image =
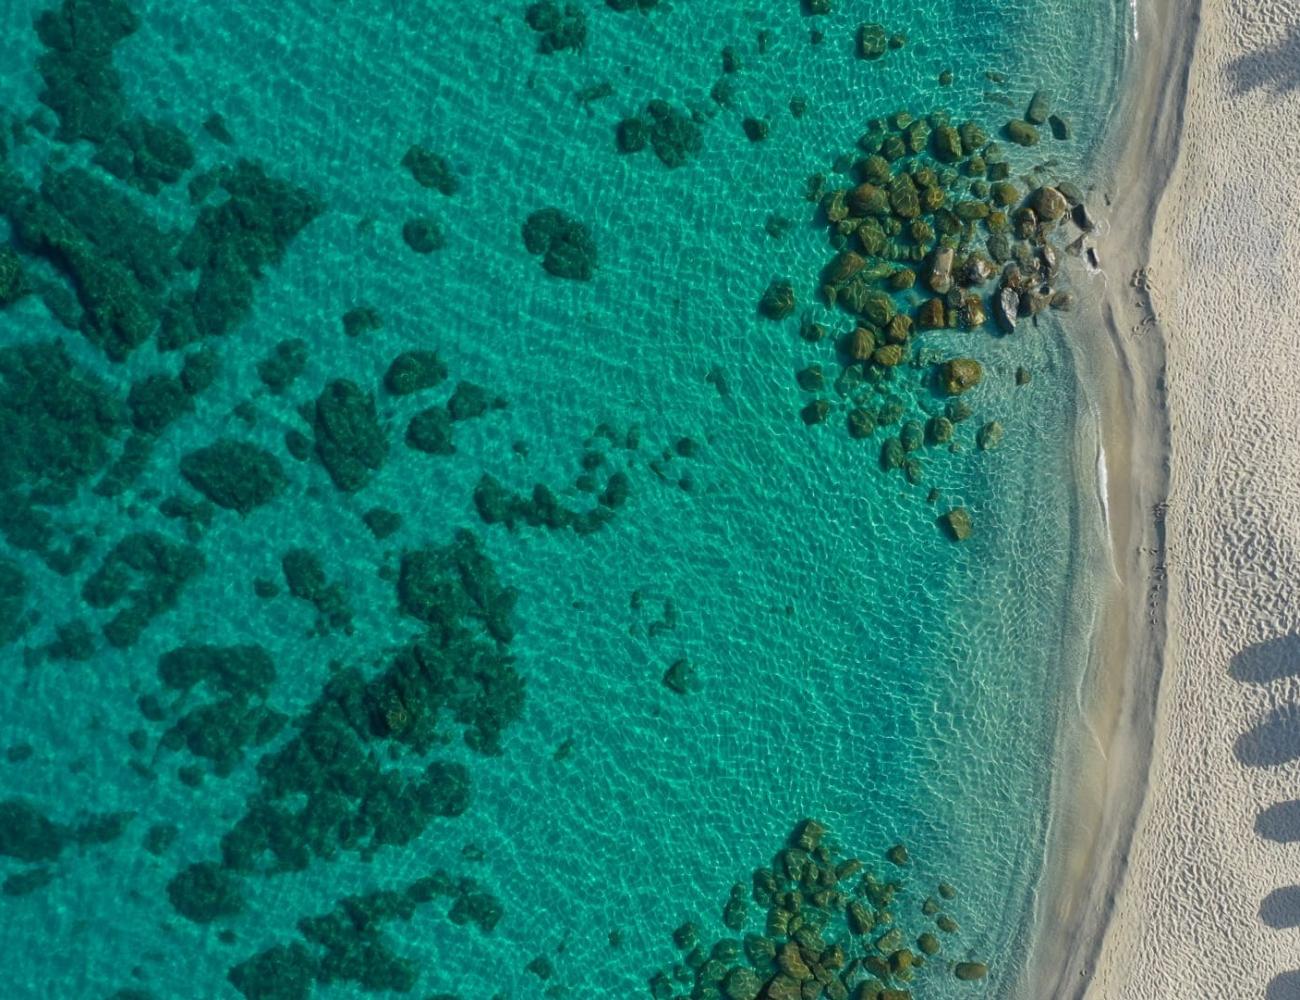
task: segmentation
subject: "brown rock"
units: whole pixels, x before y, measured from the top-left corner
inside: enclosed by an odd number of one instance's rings
[[[923,304],[917,313],[916,322],[921,329],[943,329],[946,325],[946,317],[944,303],[940,298],[932,298]]]

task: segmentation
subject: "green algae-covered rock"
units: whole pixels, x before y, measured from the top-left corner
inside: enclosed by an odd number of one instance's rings
[[[1040,134],[1034,126],[1021,120],[1010,120],[1004,127],[1004,133],[1008,139],[1021,146],[1028,147],[1037,145],[1040,140]]]
[[[529,253],[542,257],[543,268],[554,277],[584,281],[592,279],[597,263],[596,246],[588,228],[556,208],[550,207],[529,214],[522,229],[525,247]]]
[[[1005,181],[993,183],[991,190],[992,196],[996,204],[1002,207],[1009,207],[1017,204],[1021,196],[1019,189],[1013,184]]]
[[[829,402],[823,399],[819,399],[805,405],[800,412],[801,418],[805,424],[810,426],[824,422],[829,415],[831,407]]]
[[[76,366],[59,340],[0,348],[0,435],[6,443],[0,450],[0,489],[12,489],[24,484],[33,488],[56,488],[60,493],[73,489],[108,464],[110,444],[124,422],[123,408],[100,380]]]
[[[343,330],[346,336],[354,338],[368,332],[380,329],[383,325],[382,318],[378,311],[369,305],[360,305],[347,310],[342,317]]]
[[[287,945],[272,946],[233,966],[226,975],[230,982],[247,1000],[311,1000],[318,972],[317,963],[305,946],[297,942]]]
[[[902,364],[906,357],[906,350],[904,346],[899,344],[888,344],[878,348],[872,352],[871,359],[878,365],[885,367],[894,367]]]
[[[366,526],[377,540],[384,540],[398,531],[403,523],[402,515],[394,511],[380,507],[374,507],[362,514],[362,519]]]
[[[986,423],[977,433],[976,438],[977,445],[980,450],[990,450],[996,447],[1004,437],[1004,427],[997,420]]]
[[[425,216],[408,219],[403,225],[401,232],[402,238],[408,247],[417,254],[426,255],[443,248],[445,239],[441,226],[434,220]]]
[[[190,644],[175,648],[163,654],[158,660],[157,673],[163,684],[175,690],[187,691],[202,682],[212,690],[243,700],[266,697],[276,676],[274,663],[263,647],[252,644],[221,646],[206,644]]]
[[[139,28],[139,19],[125,0],[104,0],[97,2],[82,0],[65,0],[59,8],[46,10],[36,18],[36,32],[47,51],[37,62],[44,85],[39,97],[59,118],[58,138],[67,143],[81,138],[97,143],[107,140],[118,127],[126,111],[120,74],[112,67],[113,48]]]
[[[616,144],[620,153],[633,153],[638,152],[645,148],[649,141],[649,131],[645,123],[641,118],[633,116],[621,120],[616,129]]]
[[[151,121],[137,117],[121,124],[100,146],[91,160],[111,174],[149,194],[158,194],[163,184],[174,184],[196,163],[193,148],[184,132],[171,123]]]
[[[585,45],[587,28],[585,14],[580,7],[567,3],[562,6],[553,0],[541,0],[530,5],[525,12],[525,21],[538,35],[538,53],[551,54],[559,51],[580,49]]]
[[[220,918],[234,916],[243,911],[244,903],[240,880],[214,862],[201,862],[189,866],[174,876],[167,886],[168,898],[179,914],[196,923],[208,923]]]
[[[175,606],[185,585],[203,570],[206,561],[198,548],[173,542],[156,532],[136,532],[126,536],[109,551],[96,571],[82,584],[82,597],[91,607],[104,609],[123,604],[123,608],[102,628],[104,634],[112,646],[123,648],[132,646],[153,618]]]
[[[865,23],[860,26],[858,33],[858,55],[862,58],[872,60],[878,59],[885,54],[889,46],[887,34],[884,27],[877,23]]]
[[[964,981],[973,981],[980,980],[986,977],[988,973],[988,967],[982,962],[962,962],[955,965],[954,972],[957,979]]]
[[[378,420],[373,395],[365,392],[349,379],[337,379],[328,383],[316,401],[314,417],[315,451],[337,488],[344,492],[355,492],[365,485],[374,471],[380,468],[387,456],[388,444]]]
[[[27,800],[14,798],[0,802],[0,856],[5,856],[28,862],[52,861],[58,857],[66,844],[67,830],[53,822]]]
[[[492,408],[504,407],[504,400],[493,398],[483,386],[463,381],[457,384],[447,404],[448,413],[452,420],[457,421],[482,417]]]
[[[418,144],[412,144],[404,155],[400,164],[407,168],[411,175],[421,186],[435,190],[447,196],[455,194],[459,188],[459,181],[446,158]]]
[[[396,356],[390,364],[384,376],[384,387],[390,394],[399,396],[407,395],[436,386],[447,378],[447,368],[435,351],[428,350],[408,350]]]
[[[1046,91],[1038,90],[1033,94],[1025,115],[1025,121],[1036,126],[1040,126],[1047,122],[1051,109],[1051,101],[1050,96]]]
[[[188,453],[181,459],[180,468],[182,476],[211,502],[244,515],[274,500],[285,488],[287,481],[279,461],[275,456],[256,445],[223,437],[209,446]]]
[[[945,513],[940,519],[941,524],[950,537],[956,541],[963,541],[970,537],[973,527],[970,513],[963,507],[957,507]],[[942,931],[945,926],[940,922],[939,926]]]
[[[405,436],[406,444],[413,449],[429,454],[449,454],[454,453],[452,418],[444,407],[430,407],[415,414],[408,424]]]
[[[0,557],[0,645],[7,644],[20,636],[25,628],[23,614],[28,587],[28,581],[18,564],[10,560]]]
[[[928,421],[926,427],[926,436],[931,444],[944,444],[951,441],[954,431],[953,422],[944,416],[934,416]]]
[[[278,395],[285,392],[305,370],[308,358],[306,341],[301,338],[287,338],[277,343],[271,354],[259,361],[256,368],[259,378],[271,393]]]
[[[940,369],[940,377],[943,388],[950,395],[958,395],[971,389],[981,381],[983,372],[979,362],[970,358],[956,358],[943,363]]]
[[[935,158],[945,163],[955,163],[963,157],[965,151],[959,131],[950,125],[944,124],[934,129],[930,136],[931,150]]]
[[[157,434],[178,417],[193,409],[193,401],[179,378],[170,375],[154,374],[132,383],[127,402],[133,424],[137,430],[149,434]]]
[[[869,437],[874,433],[876,426],[875,417],[869,410],[862,408],[853,408],[848,415],[848,430],[851,437],[859,439]]]
[[[650,144],[656,155],[665,166],[671,169],[682,166],[702,148],[702,131],[689,115],[677,110],[663,100],[653,100],[647,106],[647,113],[651,119],[650,132]]]
[[[17,301],[31,290],[21,259],[13,248],[0,246],[0,309]]]
[[[788,317],[794,312],[796,302],[793,286],[790,281],[783,279],[773,279],[762,295],[759,302],[759,312],[769,319],[780,321]]]

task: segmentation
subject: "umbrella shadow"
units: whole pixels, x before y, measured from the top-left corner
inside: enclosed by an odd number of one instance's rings
[[[1300,971],[1285,972],[1277,976],[1269,983],[1266,994],[1266,1000],[1300,1000]]]
[[[1279,95],[1300,89],[1300,19],[1289,25],[1283,38],[1276,44],[1249,52],[1232,61],[1225,70],[1236,95],[1259,89],[1265,89]]]

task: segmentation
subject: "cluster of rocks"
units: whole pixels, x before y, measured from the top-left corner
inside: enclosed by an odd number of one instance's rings
[[[631,495],[631,479],[624,470],[609,472],[593,506],[586,510],[574,510],[564,505],[552,489],[544,483],[536,483],[529,495],[512,492],[493,476],[485,473],[480,479],[473,493],[474,504],[482,520],[488,524],[503,524],[513,532],[520,524],[554,530],[569,529],[580,535],[595,533],[609,523]],[[595,492],[595,473],[607,462],[604,453],[589,451],[583,455],[583,472],[575,483],[575,488],[588,492]]]
[[[530,254],[541,257],[542,267],[552,276],[573,280],[590,281],[597,265],[597,253],[595,243],[587,226],[552,206],[534,212],[528,216],[522,228],[524,246]]]
[[[220,438],[210,445],[189,452],[182,457],[180,467],[181,476],[209,501],[218,506],[245,515],[277,498],[288,484],[280,460],[265,449],[251,443],[228,438]]]
[[[616,126],[616,141],[618,150],[623,153],[635,153],[649,147],[663,164],[670,169],[682,166],[702,148],[702,124],[705,116],[699,112],[688,113],[673,106],[665,100],[655,99],[647,104],[643,115],[625,118]]]
[[[229,646],[194,644],[174,648],[159,658],[157,673],[165,688],[191,696],[182,700],[187,710],[161,735],[158,746],[169,751],[188,749],[193,756],[209,761],[216,776],[227,777],[243,759],[245,748],[264,745],[282,730],[288,717],[265,704],[276,675],[274,663],[262,647],[252,644]],[[159,723],[168,717],[159,699],[141,701],[148,720]],[[196,705],[193,692],[202,687],[212,699]]]
[[[31,866],[7,876],[0,886],[0,891],[9,896],[27,895],[47,885],[56,876],[52,866],[69,846],[85,847],[106,844],[120,837],[134,817],[132,812],[114,812],[91,815],[73,824],[60,823],[51,819],[32,802],[23,798],[10,798],[0,802],[0,855]],[[11,749],[10,760],[17,759]]]
[[[501,584],[474,534],[461,531],[451,544],[404,551],[395,591],[400,610],[422,624],[423,633],[398,650],[383,669],[367,675],[352,666],[336,670],[318,697],[292,721],[292,736],[256,763],[257,785],[242,816],[221,838],[221,861],[200,861],[181,869],[168,890],[177,912],[200,922],[238,914],[244,877],[305,870],[315,858],[328,860],[350,850],[368,859],[382,847],[410,844],[435,817],[461,816],[470,803],[469,771],[461,764],[427,756],[459,729],[466,745],[481,755],[499,753],[501,734],[522,712],[524,685],[509,653],[515,591]],[[244,746],[259,743],[268,729],[281,729],[289,720],[265,706],[276,671],[268,656],[257,647],[190,646],[167,653],[159,663],[159,677],[172,691],[189,692],[202,686],[216,697],[170,729],[163,741],[182,741],[222,769],[235,761]],[[461,886],[449,917],[490,930],[500,912],[484,889]],[[155,697],[141,698],[141,711],[149,721],[164,722],[167,715]],[[216,731],[223,721],[239,730],[229,735]]]
[[[503,913],[499,901],[470,878],[455,879],[440,869],[397,890],[376,890],[340,899],[329,913],[299,919],[297,929],[307,944],[299,942],[272,946],[229,969],[228,980],[248,1000],[308,1000],[316,984],[323,986],[350,983],[366,992],[389,991],[405,993],[413,989],[420,973],[417,963],[396,953],[383,931],[384,925],[396,920],[408,923],[419,907],[442,897],[454,900],[447,917],[455,923],[474,923],[485,933],[491,932]]]
[[[281,565],[289,591],[293,596],[311,604],[318,612],[317,629],[322,633],[331,629],[341,630],[352,635],[352,610],[346,593],[339,581],[329,582],[319,555],[306,548],[296,547],[288,550],[282,556]]]
[[[82,597],[91,608],[102,609],[121,608],[103,626],[103,634],[111,645],[122,649],[133,645],[153,618],[175,607],[182,590],[206,566],[203,554],[194,546],[170,540],[158,532],[146,531],[127,534],[105,555],[99,567],[85,582],[82,588]]]
[[[944,947],[939,935],[914,923],[919,915],[944,937],[958,933],[959,927],[942,905],[956,896],[955,889],[945,882],[912,913],[902,909],[909,892],[903,872],[911,865],[906,847],[897,844],[885,854],[897,874],[880,879],[862,859],[840,856],[818,820],[804,819],[770,866],[754,870],[751,888],[735,884],[721,913],[721,922],[729,934],[709,944],[702,928],[694,922],[683,923],[671,935],[681,959],[653,975],[648,986],[655,1000],[842,1000],[911,1000],[913,986],[927,975],[947,973],[965,981],[983,978],[988,970],[984,963],[972,960],[950,962],[941,957]]]
[[[941,330],[996,330],[1008,335],[1047,308],[1070,309],[1073,296],[1059,287],[1060,259],[1054,242],[1068,221],[1083,231],[1094,225],[1077,188],[1065,181],[1050,181],[1037,171],[1015,178],[1009,153],[972,120],[956,124],[943,112],[921,118],[902,111],[886,119],[874,119],[858,143],[858,154],[837,160],[837,169],[851,175],[852,186],[834,186],[824,174],[810,177],[808,197],[817,202],[836,254],[821,273],[821,301],[853,319],[851,327],[831,339],[837,349],[838,373],[830,377],[817,362],[796,373],[798,388],[815,397],[800,412],[806,424],[824,423],[838,410],[851,437],[870,439],[882,428],[897,429],[880,445],[883,470],[901,470],[910,484],[924,482],[921,450],[926,446],[961,449],[956,430],[973,412],[963,395],[978,386],[985,375],[977,358],[946,355],[933,337],[921,345],[921,334]],[[793,282],[776,277],[759,297],[758,312],[773,321],[787,320],[799,309]],[[912,376],[932,391],[915,416],[901,397],[899,381]],[[1048,97],[1040,92],[1032,99],[1025,121],[1007,124],[1008,135],[1050,118]],[[978,423],[971,443],[983,451],[997,446],[1005,431],[998,421]],[[829,338],[826,326],[805,315],[799,331],[810,343]],[[969,514],[943,518],[952,538],[969,535]],[[1016,384],[1026,384],[1029,373],[1019,372]]]
[[[586,15],[582,8],[572,3],[561,4],[555,0],[539,0],[525,9],[525,22],[538,34],[538,53],[551,54],[565,50],[579,50],[585,46],[587,31]]]

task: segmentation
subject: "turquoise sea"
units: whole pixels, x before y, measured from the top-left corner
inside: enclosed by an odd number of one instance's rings
[[[845,334],[854,324],[818,300],[819,274],[833,254],[806,179],[849,185],[835,167],[876,117],[944,111],[995,132],[1042,88],[1071,124],[1072,138],[1006,149],[1016,177],[1045,162],[1047,175],[1086,185],[1120,80],[1130,14],[1123,0],[835,0],[830,15],[808,15],[798,1],[677,0],[622,12],[600,0],[558,4],[559,35],[583,22],[582,45],[551,51],[521,2],[434,0],[15,0],[0,6],[1,227],[0,288],[21,268],[0,318],[0,664],[0,994],[7,998],[340,997],[649,997],[653,973],[680,960],[671,932],[689,918],[708,942],[724,936],[723,906],[807,816],[822,820],[845,851],[913,887],[897,918],[913,929],[939,881],[958,889],[944,907],[962,927],[913,981],[915,997],[1013,996],[1030,948],[1048,833],[1052,771],[1087,651],[1097,532],[1087,435],[1087,367],[1076,354],[1078,312],[1047,312],[1005,337],[986,327],[917,333],[917,349],[978,358],[985,371],[950,447],[925,445],[920,486],[880,467],[887,426],[861,441],[845,432],[835,344],[800,337],[801,318]],[[698,120],[684,164],[618,150],[617,125],[657,99]],[[556,277],[524,244],[525,220],[548,207],[584,228],[563,251],[596,257],[588,281]],[[880,399],[923,422],[946,406],[919,365],[903,367]],[[756,308],[773,278],[791,282],[797,309],[775,322]],[[863,22],[905,37],[876,60],[854,53]],[[971,512],[974,534],[958,544],[935,521],[956,505]],[[433,153],[427,187],[402,162],[413,145]],[[1006,430],[997,448],[979,450],[975,433],[993,419]],[[988,963],[987,978],[965,983],[950,970],[965,960]],[[821,425],[799,416],[814,397],[837,406]],[[794,375],[817,362],[826,388],[804,392]],[[339,901],[377,890],[368,919]],[[901,841],[912,859],[899,870],[884,855]],[[745,119],[767,121],[766,139],[750,141]]]

